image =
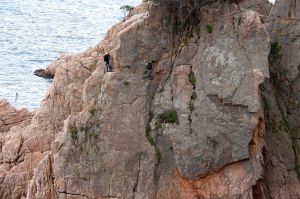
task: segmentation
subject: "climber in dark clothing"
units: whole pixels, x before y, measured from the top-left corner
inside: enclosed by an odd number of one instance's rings
[[[111,57],[109,53],[108,53],[104,55],[104,60],[106,67],[107,72],[112,72],[113,69],[111,63],[110,65],[110,61]]]
[[[145,72],[146,76],[145,74],[144,78],[149,78],[151,80],[154,78],[152,77],[153,63],[155,62],[151,61],[150,62],[146,64],[145,69],[146,69]]]

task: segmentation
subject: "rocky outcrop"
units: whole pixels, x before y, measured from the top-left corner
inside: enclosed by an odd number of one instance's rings
[[[299,168],[300,164],[299,159],[300,155],[299,146],[299,138],[300,128],[299,124],[300,112],[298,102],[300,98],[299,91],[299,84],[300,56],[299,58],[300,42],[299,38],[300,32],[300,17],[296,10],[300,8],[299,1],[277,0],[270,14],[266,21],[266,26],[270,34],[272,48],[270,56],[270,68],[271,78],[263,84],[261,88],[265,112],[266,130],[265,141],[266,139],[265,154],[265,169],[264,186],[268,188],[269,197],[274,199],[285,198],[300,198],[300,190],[299,179],[300,175]]]
[[[53,79],[54,77],[55,76],[49,73],[44,69],[38,69],[34,71],[34,75],[39,76],[37,77],[42,77],[46,79]]]
[[[60,56],[60,57],[52,63],[45,69],[38,69],[34,71],[34,75],[47,79],[53,79],[55,75],[56,71],[56,68],[60,65],[64,64],[67,60],[71,58],[72,55],[70,54],[65,53],[61,55]]]
[[[274,79],[274,71],[272,65],[280,63],[268,55],[274,53],[274,38],[286,38],[275,34],[270,25],[276,20],[276,30],[292,28],[291,22],[279,23],[282,19],[273,18],[274,9],[267,18],[270,4],[266,1],[253,1],[234,2],[220,1],[201,7],[198,25],[188,26],[182,33],[176,29],[176,16],[166,8],[151,2],[145,2],[133,11],[125,21],[112,27],[102,42],[84,52],[55,61],[52,65],[55,69],[55,78],[39,109],[28,126],[12,127],[2,139],[0,155],[0,198],[26,198],[30,199],[65,198],[89,198],[192,199],[200,198],[209,199],[242,198],[246,199],[259,198],[299,198],[299,181],[296,174],[297,168],[297,141],[287,131],[298,127],[297,111],[290,112],[289,97],[292,93],[296,104],[298,96],[294,90],[281,90],[277,83],[297,89],[297,83],[287,80],[283,83],[279,80],[268,82],[268,78]],[[148,60],[155,60],[153,75],[155,80],[143,79],[144,66]],[[115,72],[105,73],[102,57],[105,52],[110,52]],[[280,65],[293,64],[298,62],[284,53],[291,52],[284,50]],[[276,134],[269,124],[278,121],[280,133]],[[290,42],[287,49],[297,49],[297,43]],[[293,170],[287,167],[294,162]],[[266,99],[271,102],[271,106],[267,106]],[[285,113],[290,115],[286,120]]]
[[[1,151],[0,156],[0,180],[1,184],[0,189],[1,191],[0,198],[17,198],[9,193],[8,195],[4,194],[5,176],[5,171],[9,169],[9,165],[14,164],[20,164],[15,160],[25,158],[23,157],[19,157],[20,146],[21,146],[24,140],[22,136],[18,133],[21,129],[30,124],[31,120],[34,116],[34,112],[30,112],[25,109],[18,110],[13,107],[6,101],[1,100],[0,103],[0,147]],[[26,174],[19,170],[19,178],[15,178],[12,175],[9,179],[7,178],[6,180],[10,181],[15,190],[18,191],[27,187],[22,187],[22,184],[30,179]]]
[[[29,124],[34,114],[34,112],[29,112],[28,110],[24,109],[18,110],[13,107],[6,101],[2,100],[1,102],[0,100],[0,133],[4,133],[8,131],[13,126],[25,126]]]

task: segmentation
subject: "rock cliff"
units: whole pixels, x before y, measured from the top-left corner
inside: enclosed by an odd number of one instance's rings
[[[53,82],[33,118],[29,113],[6,111],[1,117],[14,118],[11,126],[3,126],[0,122],[0,198],[55,199],[91,198],[108,199],[126,198],[147,199],[254,199],[300,199],[299,168],[300,164],[299,147],[300,132],[299,127],[300,110],[298,101],[300,97],[299,87],[300,7],[299,2],[294,0],[278,0],[272,9],[267,0],[251,0],[247,1],[212,1],[202,5],[196,16],[198,23],[179,28],[174,11],[154,2],[144,2],[132,11],[125,21],[115,25],[98,45],[79,54],[64,56],[53,63],[51,69],[55,75]],[[104,72],[103,55],[110,51],[115,72]],[[149,60],[154,60],[153,80],[143,78],[144,66]],[[24,124],[19,125],[18,116]]]

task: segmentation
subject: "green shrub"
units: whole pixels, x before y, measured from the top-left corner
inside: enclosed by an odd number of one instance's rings
[[[240,17],[238,17],[238,25],[241,25],[242,21],[242,18]]]
[[[157,148],[159,147],[155,147],[155,153],[158,164],[161,160],[161,153],[159,149]]]
[[[84,152],[84,148],[81,144],[79,148],[81,153]]]
[[[291,17],[291,11],[288,12],[288,17]]]
[[[158,163],[160,162],[161,158],[161,153],[155,142],[153,137],[151,136],[151,132],[152,130],[150,124],[153,118],[154,118],[154,114],[151,110],[149,113],[149,119],[148,123],[146,127],[146,137],[148,141],[151,145],[155,147],[155,155]],[[155,126],[156,129],[162,127],[160,121],[156,121]]]
[[[180,25],[176,23],[173,25],[173,32],[172,30],[173,35],[178,35],[180,33],[181,29]]]
[[[281,52],[282,48],[279,42],[278,41],[274,41],[276,42],[271,43],[271,47],[270,56],[272,56],[272,58],[281,58],[282,54]]]
[[[96,114],[97,110],[96,108],[91,108],[89,111],[92,116],[94,116]]]
[[[207,32],[211,34],[213,31],[213,27],[212,26],[208,24],[207,26],[206,24],[206,28]]]
[[[290,73],[289,69],[287,68],[279,68],[278,71],[279,74],[285,77]]]
[[[130,84],[128,81],[124,81],[123,83],[126,87],[127,86]]]
[[[197,98],[197,93],[194,91],[192,94],[191,98],[192,100],[196,100]]]
[[[188,117],[189,122],[192,123],[191,113]]]
[[[72,141],[75,142],[78,138],[78,131],[76,127],[74,126],[75,127],[70,127],[69,131],[70,131]]]
[[[196,79],[194,73],[195,72],[191,72],[189,75],[189,81],[192,85],[194,90],[196,87]]]
[[[151,127],[149,123],[148,123],[146,127],[146,136],[149,143],[153,146],[155,145],[154,139],[152,138],[151,133]]]
[[[192,113],[193,112],[195,108],[194,107],[194,103],[190,102],[189,105],[189,109]]]
[[[173,123],[171,124],[176,123],[178,126],[179,122],[177,112],[174,110],[167,110],[169,111],[165,111],[164,113],[159,114],[159,118],[162,123]]]

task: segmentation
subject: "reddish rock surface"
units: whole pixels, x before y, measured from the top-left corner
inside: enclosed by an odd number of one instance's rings
[[[295,67],[300,56],[296,56],[299,49],[299,27],[297,15],[297,3],[288,10],[281,6],[285,0],[279,0],[268,17],[271,5],[265,0],[252,0],[233,2],[218,1],[202,7],[199,24],[186,30],[182,37],[173,33],[174,15],[162,6],[147,1],[130,13],[126,20],[113,26],[102,42],[84,52],[57,60],[50,65],[54,70],[55,78],[33,119],[23,111],[15,113],[12,108],[4,104],[2,113],[7,121],[20,121],[15,118],[28,118],[10,126],[3,126],[0,136],[0,198],[55,199],[95,198],[100,199],[134,198],[139,199],[265,199],[300,199],[300,186],[297,174],[299,170],[299,105],[299,68]],[[281,60],[275,63],[269,57],[272,42],[277,40],[282,44]],[[153,75],[155,80],[142,79],[146,61],[155,60]],[[105,73],[103,56],[107,52],[111,53],[114,72]],[[277,67],[289,67],[290,76],[281,71]],[[289,19],[284,12],[292,12]],[[278,12],[281,18],[275,17]]]
[[[25,126],[29,124],[34,114],[34,112],[31,112],[25,109],[18,110],[10,105],[7,101],[3,100],[1,100],[0,103],[0,133],[3,133],[9,131],[9,129],[13,126],[21,126],[21,125]]]

